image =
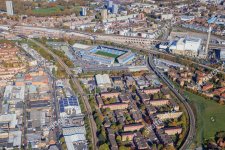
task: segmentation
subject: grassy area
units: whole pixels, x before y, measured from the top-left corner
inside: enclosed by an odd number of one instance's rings
[[[204,98],[200,96],[190,93],[191,92],[184,91],[184,94],[188,96],[190,100],[190,102],[195,109],[195,111],[197,118],[197,130],[196,141],[198,146],[204,142],[204,139],[214,139],[216,132],[220,131],[225,130],[225,122],[224,117],[225,111],[225,107],[211,100],[207,100]]]
[[[52,14],[58,12],[63,11],[64,7],[62,6],[55,6],[57,7],[43,8],[33,9],[32,12],[36,14]]]
[[[105,52],[101,51],[97,51],[96,54],[105,56],[114,58],[118,57],[118,55]]]
[[[225,106],[218,103],[212,100],[208,100],[201,96],[197,95],[185,90],[183,90],[185,96],[188,97],[189,101],[189,103],[191,106],[195,114],[195,116],[197,120],[197,132],[195,135],[195,144],[197,145],[193,145],[191,146],[197,147],[202,145],[205,141],[206,140],[210,139],[214,140],[216,132],[223,131],[225,131],[225,122],[224,118],[225,110]],[[180,88],[178,84],[174,82],[170,81],[175,85],[176,88]]]

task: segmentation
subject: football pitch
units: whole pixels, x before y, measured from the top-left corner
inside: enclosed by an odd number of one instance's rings
[[[98,51],[94,54],[96,54],[109,57],[116,58],[120,55],[118,55],[114,54],[101,51]]]

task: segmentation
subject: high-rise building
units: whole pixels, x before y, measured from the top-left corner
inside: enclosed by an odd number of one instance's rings
[[[113,5],[113,1],[109,0],[107,4],[107,8],[110,9],[111,9]]]
[[[112,12],[113,14],[117,14],[118,12],[118,5],[117,4],[113,4],[112,8]]]
[[[86,7],[82,7],[81,10],[81,14],[82,16],[86,16],[87,14],[87,8]]]
[[[13,15],[14,14],[13,11],[13,6],[12,1],[6,1],[6,2],[7,15]]]
[[[101,12],[101,14],[102,20],[103,20],[107,19],[108,15],[108,13],[107,9],[103,9]]]

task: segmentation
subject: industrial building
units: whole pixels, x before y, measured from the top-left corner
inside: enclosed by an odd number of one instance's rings
[[[4,98],[3,99],[8,102],[15,103],[20,101],[24,101],[24,97],[25,99],[24,94],[25,90],[25,86],[17,86],[9,85],[7,86],[6,86],[4,94]]]
[[[72,96],[68,98],[62,98],[59,102],[60,112],[60,116],[62,117],[67,116],[73,114],[81,114],[81,110],[78,100],[78,98],[74,96]]]
[[[179,40],[175,41],[169,46],[169,50],[174,54],[190,56],[195,57],[199,56],[198,55],[199,50],[202,48],[202,44],[201,46],[202,40],[199,38],[187,37],[185,38],[180,38]]]
[[[156,67],[164,71],[168,71],[170,67],[177,68],[175,69],[183,70],[185,66],[178,63],[177,63],[163,59],[154,59],[154,64],[155,62]]]

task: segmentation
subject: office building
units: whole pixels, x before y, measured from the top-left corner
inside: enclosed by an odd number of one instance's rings
[[[118,5],[117,4],[113,4],[112,8],[112,12],[113,14],[117,14],[118,12]]]
[[[113,1],[109,0],[107,4],[107,8],[109,9],[113,7]]]
[[[107,9],[103,9],[101,12],[102,21],[103,20],[104,20],[108,18],[108,14]]]
[[[220,52],[220,59],[224,61],[225,59],[225,49],[221,49]]]
[[[12,1],[6,1],[6,2],[7,15],[14,15],[13,8],[13,6]]]
[[[87,14],[87,8],[86,7],[82,7],[81,10],[81,14],[82,16],[86,16]]]

